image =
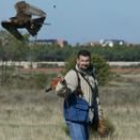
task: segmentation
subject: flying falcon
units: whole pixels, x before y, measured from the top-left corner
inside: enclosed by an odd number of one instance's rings
[[[33,36],[37,35],[37,34],[41,28],[44,22],[46,17],[46,13],[38,8],[35,7],[29,4],[24,1],[20,1],[15,4],[16,14],[15,16],[10,18],[9,21],[2,21],[1,23],[2,27],[6,29],[8,31],[15,37],[20,40],[23,40],[24,38],[18,30],[19,29],[26,28],[30,35],[31,34]],[[33,16],[38,16],[37,18],[33,18]]]

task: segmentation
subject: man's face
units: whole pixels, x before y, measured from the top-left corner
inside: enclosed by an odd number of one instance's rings
[[[78,59],[77,57],[77,63],[80,69],[87,70],[89,67],[91,63],[91,60],[89,56],[84,56],[80,55]]]

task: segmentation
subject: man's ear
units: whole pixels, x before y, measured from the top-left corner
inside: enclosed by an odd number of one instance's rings
[[[79,59],[77,57],[76,62],[78,65],[79,63]]]

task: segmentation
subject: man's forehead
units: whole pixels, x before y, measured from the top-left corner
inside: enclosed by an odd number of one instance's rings
[[[88,56],[80,55],[78,59],[90,59],[90,56]]]

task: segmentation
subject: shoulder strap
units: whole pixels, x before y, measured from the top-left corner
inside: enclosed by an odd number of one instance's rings
[[[77,70],[74,68],[75,73],[76,72],[78,83],[78,87],[82,88],[81,87],[80,82],[80,78]]]
[[[85,76],[82,74],[81,75],[88,84],[89,85],[93,93],[95,93],[95,91],[97,87],[97,84],[95,83],[95,88],[92,87],[89,81],[85,78]],[[93,75],[92,76],[93,76]],[[94,77],[93,77],[94,78]]]
[[[80,81],[79,72],[75,69],[77,68],[72,69],[76,72],[78,84],[77,89],[76,89],[78,94],[82,96],[83,96],[83,91],[82,93]]]
[[[98,97],[98,88],[96,82],[95,84],[95,88],[93,88],[88,80],[87,80],[83,74],[79,72],[74,68],[75,73],[76,71],[78,82],[78,89],[82,90],[81,89],[80,80],[79,73],[81,75],[88,84],[90,87],[92,91],[93,94],[94,92],[94,99],[97,95]],[[95,76],[92,72],[92,76],[95,80]]]
[[[94,88],[91,86],[90,82],[85,78],[85,76],[82,74],[81,75],[88,84],[90,87],[93,94],[92,94],[92,104],[91,104],[91,107],[94,107],[95,109],[94,102],[96,102],[97,103],[96,98],[98,96],[98,87],[95,81],[95,88]],[[92,76],[94,76],[92,75]],[[94,78],[94,77],[93,78]]]

